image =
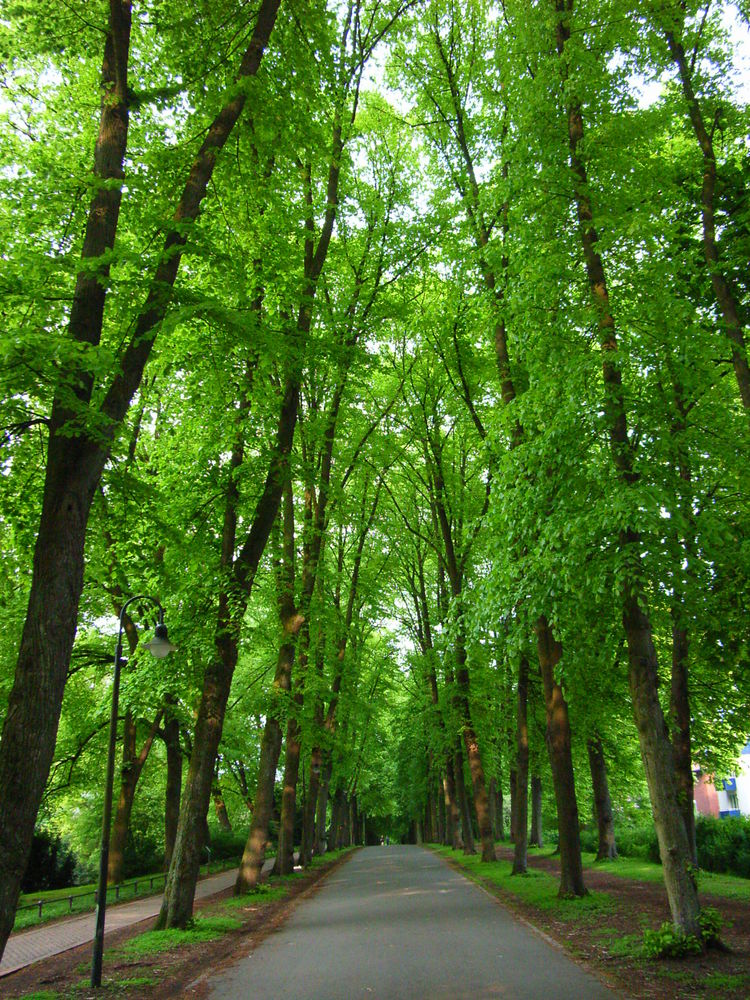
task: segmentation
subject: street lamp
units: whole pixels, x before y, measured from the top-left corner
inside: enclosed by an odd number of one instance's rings
[[[153,640],[142,645],[156,658],[161,659],[177,648],[169,641],[161,603],[156,598],[146,595],[137,595],[128,599],[122,606],[119,618],[119,628],[114,661],[114,673],[105,794],[103,813],[95,931],[90,982],[91,987],[101,986],[104,929],[105,921],[108,861],[113,792],[120,678],[122,659],[122,640],[126,608],[136,601],[150,601],[158,610],[158,619]]]

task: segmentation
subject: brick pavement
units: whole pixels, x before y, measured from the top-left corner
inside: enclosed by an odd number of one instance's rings
[[[0,962],[0,978],[33,963],[56,955],[93,940],[95,925],[95,912],[67,919],[11,934]],[[162,899],[162,893],[126,903],[108,906],[105,925],[105,938],[110,932],[158,915]],[[213,895],[234,884],[237,873],[235,869],[202,879],[197,885],[195,899],[201,899]],[[263,870],[266,874],[273,865],[274,858],[265,861]]]

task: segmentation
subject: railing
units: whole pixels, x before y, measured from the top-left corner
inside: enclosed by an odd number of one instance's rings
[[[74,912],[74,909],[87,910],[93,909],[97,902],[98,893],[96,889],[47,898],[42,898],[19,904],[16,913],[36,909],[38,921],[42,919],[44,907],[58,907],[58,912],[53,916],[63,916]],[[107,886],[107,904],[127,900],[132,886],[132,898],[137,898],[141,886],[141,894],[152,893],[156,884],[158,888],[163,888],[166,880],[166,872],[150,876],[144,876],[112,886]],[[210,850],[204,849],[210,855],[205,867],[205,874],[209,876],[211,869]],[[233,859],[228,859],[230,867],[238,863]],[[86,899],[92,900],[89,906],[82,905]],[[216,864],[215,868],[221,868],[221,864]],[[148,884],[148,891],[144,888]]]
[[[97,889],[49,898],[40,898],[34,901],[20,904],[17,908],[19,912],[24,910],[37,909],[37,916],[41,920],[44,906],[58,906],[67,902],[67,913],[73,913],[74,903],[82,902],[87,899],[91,899],[95,907],[97,900]],[[120,901],[121,893],[126,894],[132,886],[132,897],[138,897],[139,885],[145,892],[144,888],[148,883],[148,891],[153,893],[155,883],[160,882],[163,887],[166,876],[165,874],[142,877],[134,880],[107,887],[107,903]]]

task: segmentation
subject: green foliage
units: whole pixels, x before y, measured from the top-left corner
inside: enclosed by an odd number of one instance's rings
[[[700,953],[704,948],[717,944],[720,940],[720,933],[724,920],[715,908],[707,907],[701,910],[699,917],[701,936],[700,942],[694,935],[685,934],[670,923],[664,922],[658,930],[645,929],[643,935],[643,954],[649,959],[667,958],[682,958]]]
[[[708,871],[730,874],[750,878],[750,817],[731,817],[721,818],[700,816],[696,822],[696,839],[699,867]]]
[[[65,846],[60,837],[45,830],[35,832],[25,875],[21,883],[21,893],[29,893],[39,890],[46,890],[64,888],[73,884],[73,878],[76,866],[76,859],[70,850]]]
[[[699,919],[703,944],[708,947],[719,943],[721,930],[724,925],[724,920],[720,913],[713,907],[703,907],[700,912]]]
[[[646,957],[651,959],[668,958],[681,958],[701,953],[701,944],[694,935],[688,935],[675,928],[673,924],[666,922],[657,930],[645,929],[643,935],[643,952]]]

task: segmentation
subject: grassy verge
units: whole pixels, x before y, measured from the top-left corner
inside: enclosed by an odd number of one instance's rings
[[[559,877],[533,868],[522,876],[512,875],[509,863],[490,865],[483,863],[478,855],[465,855],[461,852],[446,847],[431,845],[433,851],[459,865],[475,881],[483,885],[494,886],[513,897],[543,911],[554,912],[556,919],[591,924],[598,922],[602,916],[615,908],[615,901],[607,893],[591,892],[583,899],[568,900],[558,898]]]

